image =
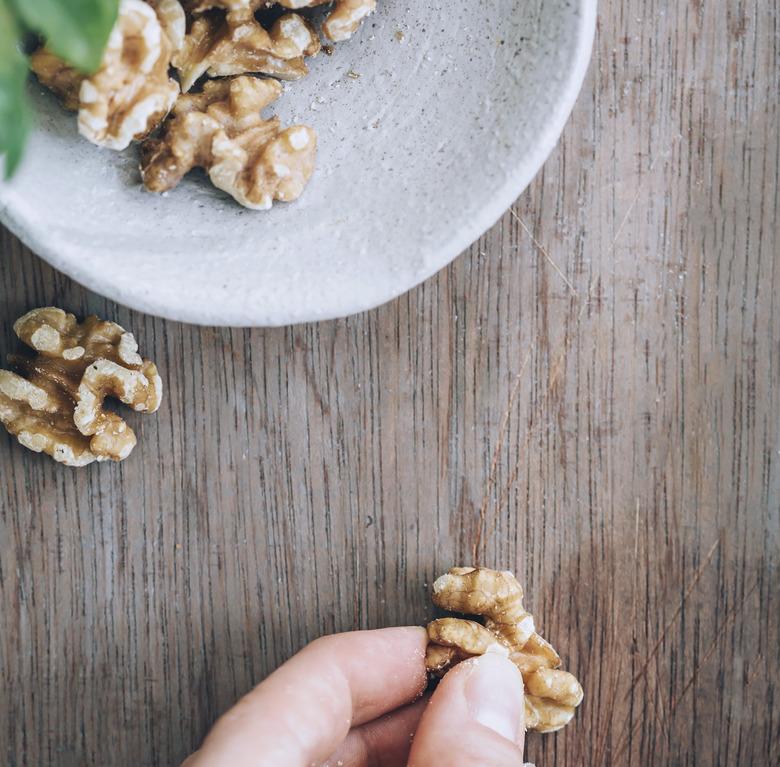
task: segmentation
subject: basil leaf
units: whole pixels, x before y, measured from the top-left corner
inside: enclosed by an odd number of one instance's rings
[[[18,47],[19,30],[5,0],[0,0],[0,154],[5,156],[5,177],[10,178],[18,166],[24,149],[32,118],[26,95],[25,86],[27,74],[27,60]]]
[[[76,68],[86,73],[91,73],[98,69],[110,33],[118,14],[119,0],[10,0],[21,20],[31,29],[41,34],[45,39],[48,48]]]

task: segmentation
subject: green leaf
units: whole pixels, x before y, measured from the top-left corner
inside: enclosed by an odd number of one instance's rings
[[[18,15],[29,28],[41,34],[45,39],[48,48],[76,68],[86,73],[91,73],[98,69],[110,33],[118,14],[119,0],[10,0]]]
[[[27,100],[25,88],[27,73],[27,62],[19,47],[18,27],[5,0],[0,0],[0,154],[5,156],[5,177],[10,179],[20,162],[32,120],[31,112]]]

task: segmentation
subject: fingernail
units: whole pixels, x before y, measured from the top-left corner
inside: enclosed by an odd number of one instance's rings
[[[523,685],[522,678],[517,668],[505,656],[490,653],[468,662],[474,665],[465,686],[465,694],[469,710],[474,720],[515,743],[522,728],[523,715]]]

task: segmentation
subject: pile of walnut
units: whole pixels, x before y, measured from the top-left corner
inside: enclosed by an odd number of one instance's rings
[[[512,573],[479,568],[454,568],[434,582],[432,601],[439,607],[452,612],[484,617],[484,624],[461,618],[441,618],[430,623],[427,628],[429,643],[426,655],[426,667],[433,676],[440,677],[452,666],[464,660],[493,651],[505,652],[521,672],[525,686],[525,729],[546,733],[558,730],[569,722],[583,697],[582,687],[572,674],[558,669],[562,661],[552,646],[536,633],[533,618],[523,607],[523,590]]]
[[[137,442],[133,431],[118,414],[104,409],[104,398],[111,396],[140,412],[154,413],[159,407],[162,395],[162,383],[155,364],[140,357],[134,336],[115,323],[90,316],[80,325],[74,316],[55,307],[34,309],[15,322],[15,334],[35,353],[9,355],[10,370],[0,370],[0,421],[21,444],[36,452],[42,452],[69,466],[84,466],[93,462],[108,460],[121,461],[130,454]]]
[[[79,133],[98,146],[122,151],[134,141],[142,141],[141,174],[148,190],[161,193],[173,188],[187,171],[196,166],[204,168],[214,184],[248,208],[269,209],[274,200],[291,201],[300,197],[314,170],[317,143],[315,131],[302,125],[282,130],[277,119],[263,119],[260,112],[282,93],[277,79],[296,80],[308,74],[306,58],[317,55],[322,47],[319,34],[310,21],[297,12],[285,12],[266,28],[255,15],[274,6],[295,11],[331,3],[333,7],[321,26],[327,42],[347,41],[376,6],[376,0],[120,0],[119,16],[111,34],[98,72],[84,76],[43,47],[31,56],[31,66],[41,83],[58,95],[65,107],[78,112]],[[262,75],[271,79],[258,79],[248,75]]]

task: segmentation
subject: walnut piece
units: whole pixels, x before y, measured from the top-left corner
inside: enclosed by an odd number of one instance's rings
[[[228,3],[226,14],[211,13],[195,18],[180,50],[173,56],[173,63],[179,73],[183,92],[187,92],[204,73],[214,77],[251,73],[260,73],[287,80],[299,79],[309,73],[304,57],[317,55],[322,47],[313,27],[298,14],[286,14],[277,19],[270,29],[266,29],[254,16],[255,3],[237,3]]]
[[[31,69],[41,83],[53,92],[59,98],[66,109],[73,111],[79,111],[79,91],[85,76],[73,68],[69,66],[61,59],[44,48],[40,48],[31,55],[30,60]]]
[[[155,10],[160,24],[170,43],[173,51],[178,51],[183,47],[186,33],[187,19],[185,10],[179,0],[145,0]]]
[[[183,0],[186,11],[191,14],[196,15],[202,14],[210,10],[221,9],[230,13],[243,14],[252,14],[261,9],[273,4],[273,0]]]
[[[42,82],[59,96],[66,108],[78,110],[79,131],[95,144],[121,151],[134,140],[143,140],[141,170],[144,183],[148,190],[162,193],[174,187],[191,168],[202,167],[207,171],[213,184],[250,209],[269,209],[274,200],[293,201],[301,195],[313,172],[317,149],[316,133],[303,125],[282,130],[277,119],[263,119],[260,112],[281,94],[279,83],[251,82],[242,75],[259,74],[282,80],[295,80],[308,74],[306,58],[317,55],[323,47],[314,25],[293,10],[332,4],[322,28],[330,41],[347,40],[376,6],[376,0],[119,0],[119,16],[109,38],[99,71],[86,77],[43,48],[32,55],[32,68]],[[203,82],[202,93],[186,95],[203,76],[232,80]],[[171,67],[177,70],[180,84],[168,76]],[[163,130],[148,138],[161,125]]]
[[[179,94],[179,84],[168,76],[172,47],[153,9],[141,0],[121,0],[118,19],[109,37],[100,68],[95,74],[85,77],[43,48],[31,56],[31,67],[41,82],[61,98],[66,108],[78,109],[79,132],[94,144],[116,150],[123,150],[135,139],[143,138],[163,120]]]
[[[294,126],[282,131],[278,118],[264,119],[260,112],[280,95],[282,87],[276,80],[241,76],[231,79],[206,81],[202,93],[180,96],[160,138],[149,139],[142,144],[141,171],[145,186],[152,192],[163,192],[172,189],[194,167],[204,167],[215,186],[229,194],[245,207],[262,210],[270,208],[274,200],[293,201],[301,195],[314,170],[317,141],[315,131],[305,126]]]
[[[484,617],[485,624],[458,618],[444,618],[433,621],[427,627],[429,642],[426,658],[426,667],[433,676],[441,676],[450,668],[461,661],[493,651],[506,652],[522,674],[526,689],[525,702],[526,729],[541,732],[552,732],[566,726],[583,697],[582,687],[572,674],[558,669],[562,662],[552,646],[536,633],[533,618],[524,608],[522,587],[511,573],[479,568],[454,568],[434,582],[432,601],[439,607],[454,612]]]
[[[115,323],[90,316],[80,325],[74,316],[54,307],[34,309],[15,322],[15,335],[38,354],[9,355],[9,363],[14,370],[0,370],[0,421],[21,444],[36,452],[44,452],[67,466],[83,466],[96,461],[110,460],[119,461],[128,456],[136,444],[136,438],[131,428],[115,413],[104,410],[104,399],[110,395],[140,412],[155,412],[159,407],[162,395],[162,383],[155,364],[140,357],[134,336]]]
[[[335,0],[334,9],[327,17],[322,28],[326,38],[332,42],[340,42],[348,40],[355,32],[366,17],[376,10],[376,0]],[[322,5],[331,2],[331,0],[276,0],[280,6],[294,10]]]
[[[141,0],[121,0],[118,19],[110,35],[100,69],[93,75],[82,82],[80,90],[79,129],[82,135],[97,145],[119,150],[126,148],[132,140],[142,138],[159,124],[173,105],[179,92],[179,85],[168,76],[172,47],[153,9]]]

